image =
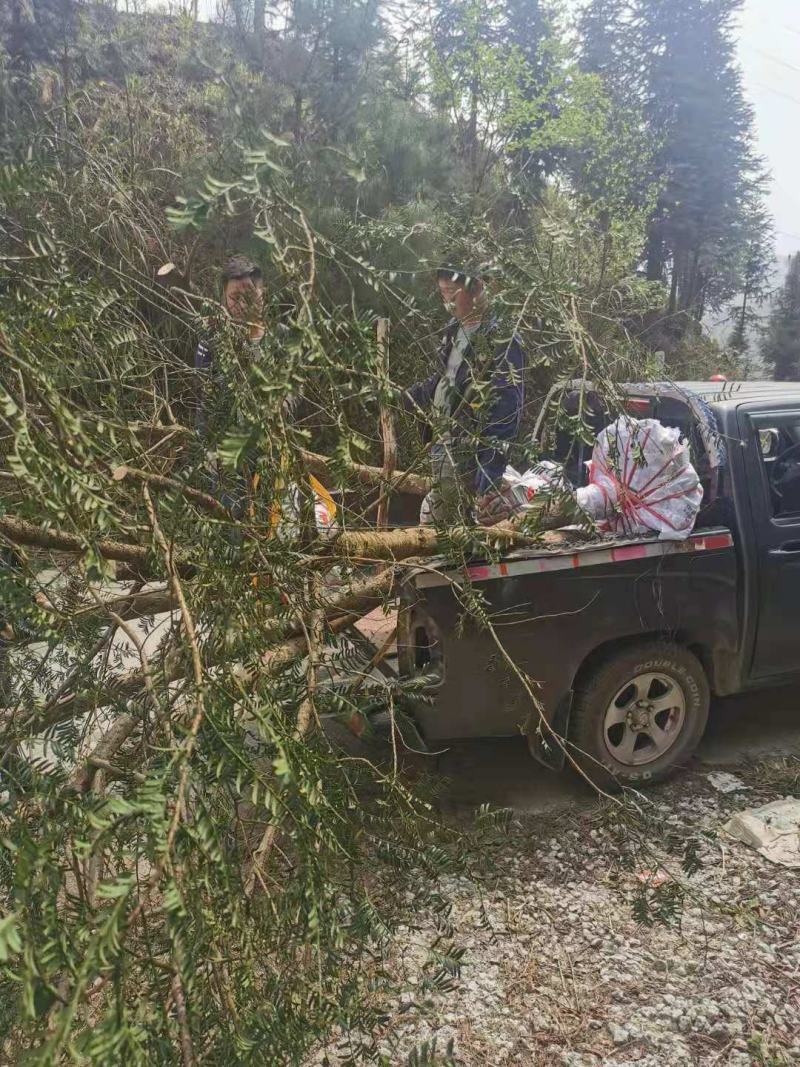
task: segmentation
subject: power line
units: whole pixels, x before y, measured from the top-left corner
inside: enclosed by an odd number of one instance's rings
[[[800,105],[800,98],[796,97],[770,86],[763,85],[757,82],[750,83],[755,87],[782,97]]]
[[[768,60],[800,74],[800,66],[788,62],[754,45],[748,45],[752,50]]]

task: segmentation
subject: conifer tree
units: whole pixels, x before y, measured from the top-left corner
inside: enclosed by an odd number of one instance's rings
[[[647,278],[668,286],[666,301],[674,341],[697,326],[707,312],[725,307],[738,298],[739,315],[747,319],[766,286],[770,271],[769,234],[763,202],[764,182],[761,163],[753,148],[753,113],[745,100],[736,59],[733,22],[742,0],[686,0],[677,6],[669,0],[589,0],[578,21],[582,69],[599,76],[616,114],[630,116],[623,129],[644,129],[650,154],[632,152],[617,133],[611,140],[622,158],[626,201],[646,205],[648,192],[659,190],[650,215],[643,260]],[[591,160],[576,169],[576,184],[591,196],[598,196],[596,172]],[[599,173],[608,175],[612,168],[604,162]]]
[[[781,293],[770,317],[767,334],[762,351],[762,359],[772,368],[773,376],[778,381],[797,380],[800,376],[800,254],[795,254],[790,260],[788,273]]]
[[[749,204],[743,220],[746,236],[741,252],[741,262],[738,266],[742,287],[730,310],[732,325],[728,346],[744,371],[752,361],[748,358],[754,337],[762,328],[762,316],[760,309],[770,293],[774,260],[774,232],[770,216],[759,196]]]
[[[656,176],[664,185],[650,228],[647,252],[647,275],[651,279],[668,281],[670,288],[668,310],[699,322],[707,309],[720,306],[732,298],[740,281],[729,268],[740,247],[737,226],[743,206],[759,179],[760,163],[753,149],[753,114],[744,98],[740,73],[736,62],[733,22],[742,0],[688,0],[678,6],[666,0],[635,0],[632,13],[638,39],[645,113],[659,145],[655,160]]]

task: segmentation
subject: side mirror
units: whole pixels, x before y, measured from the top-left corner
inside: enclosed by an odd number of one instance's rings
[[[779,444],[779,437],[777,429],[760,429],[758,433],[760,450],[763,458],[773,458],[777,455]]]

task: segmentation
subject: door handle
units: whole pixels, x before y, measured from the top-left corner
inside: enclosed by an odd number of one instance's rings
[[[779,558],[784,557],[800,556],[800,539],[783,543],[779,548],[771,550],[769,554],[770,556]]]

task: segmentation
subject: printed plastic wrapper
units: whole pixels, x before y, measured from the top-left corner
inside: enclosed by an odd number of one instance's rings
[[[322,495],[315,492],[314,500],[315,522],[317,532],[321,534],[330,534],[338,531],[338,525],[336,521],[337,510],[328,494]]]
[[[503,474],[503,488],[509,492],[522,510],[533,501],[538,494],[571,491],[572,487],[565,477],[562,466],[554,461],[542,460],[522,475],[509,465]]]
[[[653,419],[640,420],[622,416],[598,435],[589,468],[589,484],[577,490],[577,503],[596,523],[601,532],[628,536],[656,531],[662,540],[685,540],[693,530],[703,497],[703,490],[696,472],[690,461],[688,444],[680,439],[680,432]]]
[[[300,489],[293,484],[285,489],[280,501],[276,502],[273,512],[273,529],[280,537],[291,538],[298,536],[301,530],[303,505]],[[337,507],[329,493],[316,479],[310,478],[310,489],[313,495],[315,527],[319,537],[330,536],[338,532]]]
[[[510,465],[504,471],[500,490],[515,512],[520,512],[530,505],[538,494],[557,492],[571,492],[573,487],[565,478],[561,464],[548,460],[543,460],[522,474]],[[421,525],[429,525],[433,523],[431,511],[430,493],[422,501],[420,519]]]

